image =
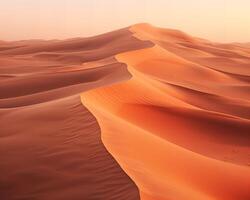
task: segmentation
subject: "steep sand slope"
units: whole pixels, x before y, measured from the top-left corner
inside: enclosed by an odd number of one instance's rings
[[[79,93],[94,88],[111,84],[129,79],[131,76],[128,72],[125,64],[119,63],[113,58],[118,53],[152,46],[152,42],[143,42],[133,37],[131,32],[127,29],[117,31],[92,38],[80,39],[74,39],[63,41],[24,41],[1,44],[0,53],[0,176],[0,199],[7,200],[33,199],[42,200],[47,199],[60,200],[77,199],[96,200],[115,200],[119,199],[130,200],[139,200],[139,192],[133,181],[123,172],[118,164],[106,150],[100,139],[100,128],[94,117],[81,103]]]
[[[155,28],[147,24],[140,24],[131,27],[90,38],[45,41],[37,40],[10,42],[1,42],[0,49],[0,199],[46,199],[127,200],[141,199],[146,200],[250,200],[250,135],[250,52],[248,44],[221,44],[190,36],[177,30]]]
[[[132,76],[130,80],[110,86],[100,88],[86,92],[81,95],[82,103],[93,113],[101,127],[102,139],[107,149],[115,158],[121,166],[135,182],[139,188],[142,200],[164,200],[175,199],[198,200],[250,200],[250,170],[249,166],[250,160],[250,122],[249,118],[250,108],[250,72],[249,68],[250,54],[246,48],[232,45],[223,45],[192,37],[178,31],[155,28],[146,24],[132,26],[131,30],[138,39],[145,40],[150,40],[155,43],[154,47],[123,53],[116,56],[118,61],[126,63]]]
[[[100,139],[100,129],[93,116],[80,102],[78,96],[63,99],[36,105],[19,108],[1,110],[0,114],[1,118],[1,130],[0,149],[1,153],[0,176],[0,194],[2,200],[17,199],[42,199],[64,200],[72,199],[76,200],[89,199],[110,199],[114,200],[121,199],[140,199],[137,190],[134,184],[120,168],[106,150]]]

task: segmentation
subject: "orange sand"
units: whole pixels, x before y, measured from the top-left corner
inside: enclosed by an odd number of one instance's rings
[[[249,166],[250,142],[250,102],[249,67],[250,55],[244,48],[231,45],[227,49],[218,44],[192,37],[177,31],[158,29],[145,24],[135,25],[130,29],[138,39],[151,41],[156,45],[153,47],[117,54],[116,59],[128,65],[128,69],[132,76],[131,80],[86,92],[81,95],[82,102],[95,116],[101,128],[103,142],[108,150],[133,180],[139,188],[142,200],[168,200],[172,199],[199,200],[245,200],[250,199],[250,170]],[[231,58],[238,65],[228,66]],[[217,61],[218,59],[225,60],[224,65]],[[205,59],[209,60],[209,64],[204,64]]]
[[[249,44],[221,44],[190,36],[180,31],[157,28],[147,24],[139,24],[134,26],[94,37],[47,41],[35,40],[0,43],[0,199],[17,200],[23,199],[50,200],[91,200],[217,200],[250,200],[250,194],[250,75],[250,51]]]

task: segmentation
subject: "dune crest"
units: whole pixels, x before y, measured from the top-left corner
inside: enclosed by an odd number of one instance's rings
[[[94,114],[101,128],[103,143],[128,175],[134,180],[140,191],[141,200],[151,200],[156,199],[160,200],[177,199],[198,200],[202,199],[213,200],[232,200],[239,199],[246,200],[250,198],[249,188],[250,184],[250,170],[249,166],[250,140],[249,132],[250,126],[249,114],[250,108],[249,83],[250,77],[244,72],[249,72],[248,66],[240,66],[240,63],[249,61],[250,55],[246,55],[244,50],[237,47],[227,49],[218,44],[192,37],[178,31],[159,29],[146,24],[139,24],[130,28],[136,38],[153,42],[156,46],[123,53],[116,55],[118,61],[127,64],[128,70],[132,76],[130,80],[86,92],[81,95],[82,103]],[[241,67],[237,69],[216,62],[219,58],[228,62],[232,59]],[[209,60],[209,65],[203,63],[204,59]]]
[[[168,200],[173,199],[184,200],[250,200],[250,134],[250,52],[248,44],[222,44],[191,36],[178,30],[156,28],[148,24],[138,24],[133,26],[94,37],[47,41],[33,40],[0,43],[0,198],[11,200],[23,199],[52,200],[84,199],[107,200]]]

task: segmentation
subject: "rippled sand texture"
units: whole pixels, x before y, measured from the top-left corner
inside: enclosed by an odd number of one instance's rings
[[[142,200],[168,200],[173,199],[184,200],[246,200],[250,199],[250,87],[250,48],[240,44],[220,44],[189,36],[179,31],[155,28],[147,24],[140,24],[131,27],[129,31],[134,32],[134,36],[142,41],[151,41],[154,46],[118,54],[114,57],[120,62],[126,63],[131,76],[129,80],[85,92],[81,96],[82,102],[96,118],[101,128],[102,140],[105,146],[118,162],[123,169],[135,182],[139,189]]]
[[[72,39],[64,41],[36,41],[2,42],[0,46],[0,181],[0,200],[71,200],[139,200],[139,194],[138,189],[134,183],[126,174],[105,148],[101,140],[99,125],[94,117],[81,103],[79,94],[84,91],[129,79],[130,77],[125,64],[118,63],[113,56],[119,53],[152,46],[150,42],[142,42],[134,37],[128,29],[124,29],[92,38],[80,39]]]
[[[140,24],[95,37],[48,41],[36,40],[9,42],[0,41],[0,200],[70,200],[237,200],[250,200],[250,44],[221,44],[190,36],[182,32],[175,30],[157,28],[147,24]]]

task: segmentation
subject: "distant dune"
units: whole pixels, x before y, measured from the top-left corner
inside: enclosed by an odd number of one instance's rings
[[[215,43],[204,39],[193,37],[181,31],[154,27],[148,24],[138,24],[133,26],[95,37],[45,41],[37,40],[10,42],[0,41],[0,160],[0,198],[4,200],[48,199],[59,200],[140,200],[250,200],[250,53],[249,44],[229,44]]]

